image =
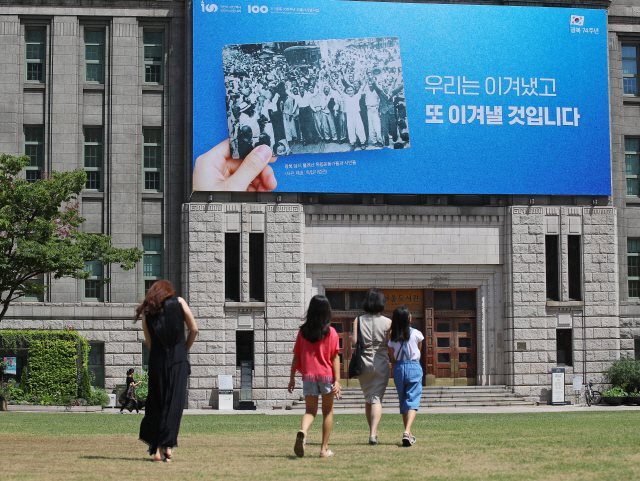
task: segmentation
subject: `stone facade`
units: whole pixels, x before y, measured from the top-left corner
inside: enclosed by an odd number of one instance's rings
[[[602,371],[620,355],[620,338],[618,308],[619,302],[617,262],[616,213],[614,208],[546,206],[542,207],[511,207],[506,245],[508,252],[505,257],[506,296],[505,309],[506,315],[505,344],[509,382],[517,393],[531,399],[547,399],[551,384],[551,368],[557,366],[556,351],[556,328],[570,328],[573,336],[573,366],[566,366],[566,396],[572,395],[571,377],[576,374],[602,383]],[[560,242],[560,285],[558,301],[547,301],[545,269],[545,235],[558,235]],[[579,235],[582,240],[582,274],[583,300],[579,301],[569,299],[567,235]]]
[[[475,289],[475,333],[478,385],[508,385],[528,400],[549,400],[551,367],[557,367],[557,329],[571,329],[573,365],[566,367],[566,395],[572,395],[572,377],[579,374],[599,383],[603,369],[620,356],[634,355],[640,338],[640,300],[629,297],[627,239],[640,239],[640,198],[626,195],[625,137],[640,137],[639,98],[623,94],[621,45],[637,44],[640,25],[636,20],[637,0],[573,2],[576,8],[608,8],[612,171],[612,197],[507,196],[498,194],[482,198],[451,195],[406,196],[362,195],[332,196],[296,193],[190,193],[191,37],[191,2],[179,0],[120,0],[109,2],[76,0],[33,2],[0,0],[0,152],[16,155],[24,154],[24,125],[44,127],[44,171],[83,168],[83,126],[104,128],[104,189],[84,192],[80,203],[86,232],[111,234],[116,247],[142,246],[142,236],[162,236],[162,277],[171,280],[193,310],[201,331],[190,355],[189,408],[216,404],[217,374],[232,374],[239,389],[236,344],[238,333],[253,331],[253,399],[259,407],[282,405],[301,395],[286,393],[293,342],[309,298],[332,289]],[[142,330],[130,320],[137,302],[144,294],[142,265],[127,273],[112,265],[103,302],[85,302],[82,282],[71,279],[54,281],[43,302],[15,302],[2,324],[2,329],[75,327],[92,342],[103,344],[106,389],[122,381],[127,368],[143,364]],[[162,129],[162,187],[156,193],[143,189],[143,128]],[[103,28],[106,36],[104,84],[84,82],[84,28]],[[46,29],[44,82],[25,82],[25,30],[28,26]],[[163,81],[157,84],[144,83],[143,40],[145,30],[163,33]],[[240,234],[240,300],[225,301],[225,234]],[[251,300],[249,244],[251,234],[264,234],[264,301]],[[559,300],[547,301],[545,242],[545,235],[559,236]],[[569,297],[568,235],[581,238],[581,301]]]

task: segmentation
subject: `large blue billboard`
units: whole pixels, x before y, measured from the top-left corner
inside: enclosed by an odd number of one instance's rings
[[[206,0],[193,6],[193,153],[195,190],[267,190],[301,192],[611,195],[606,11],[576,9],[332,1],[261,0],[257,5],[240,2],[229,5],[213,4]],[[261,179],[250,184],[223,182],[243,165],[241,160],[255,147],[264,154],[268,147],[277,160],[267,165]]]

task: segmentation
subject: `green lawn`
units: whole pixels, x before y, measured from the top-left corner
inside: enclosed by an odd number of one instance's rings
[[[473,480],[586,479],[629,480],[640,479],[640,432],[637,411],[586,413],[476,414],[419,414],[413,430],[419,441],[412,448],[402,448],[400,441],[402,428],[400,415],[384,415],[381,423],[378,446],[368,446],[368,432],[364,415],[336,415],[330,446],[336,456],[330,459],[319,459],[320,415],[309,433],[306,458],[296,458],[292,449],[301,416],[232,415],[184,416],[173,464],[151,463],[137,437],[141,415],[0,413],[0,476],[1,480],[32,479],[93,479],[97,480],[148,479],[288,479],[395,479]]]

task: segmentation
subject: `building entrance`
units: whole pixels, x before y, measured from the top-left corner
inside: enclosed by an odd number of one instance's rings
[[[341,385],[345,386],[354,385],[358,383],[348,379],[348,365],[352,355],[351,338],[351,334],[353,330],[353,322],[355,318],[334,318],[331,324],[335,329],[339,338],[339,345],[340,371]]]
[[[476,385],[477,361],[476,319],[475,303],[476,290],[434,290],[431,305],[433,309],[426,309],[428,329],[424,336],[431,335],[431,342],[426,342],[425,358],[428,359],[425,380],[427,385]]]
[[[399,305],[405,305],[410,309],[412,316],[412,327],[419,330],[425,337],[420,361],[425,375],[424,380],[425,385],[476,385],[476,333],[475,290],[452,290],[412,289],[410,290],[383,290],[387,301],[387,310],[382,314],[391,318],[394,309]],[[327,290],[326,294],[332,306],[333,314],[332,326],[336,329],[339,339],[341,370],[341,385],[346,386],[359,386],[358,380],[348,380],[348,367],[353,352],[352,343],[353,321],[362,313],[361,306],[366,290]],[[390,384],[394,383],[391,377]]]

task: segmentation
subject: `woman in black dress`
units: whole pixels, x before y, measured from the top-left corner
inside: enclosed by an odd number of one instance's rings
[[[139,409],[134,388],[141,382],[136,383],[133,378],[134,370],[135,369],[131,368],[127,371],[126,383],[126,387],[125,391],[122,396],[125,398],[125,402],[120,404],[122,404],[119,414],[123,414],[123,411],[126,407],[131,413],[134,407],[139,415]]]
[[[195,320],[186,302],[181,297],[174,297],[175,290],[169,281],[162,280],[154,283],[141,303],[136,309],[134,321],[141,317],[146,343],[150,349],[149,368],[148,395],[145,408],[145,414],[140,427],[140,439],[149,446],[149,455],[155,455],[155,461],[171,461],[173,447],[177,446],[177,438],[181,420],[190,366],[187,359],[187,354],[193,343],[198,331]],[[184,329],[185,322],[190,332],[185,342]]]

